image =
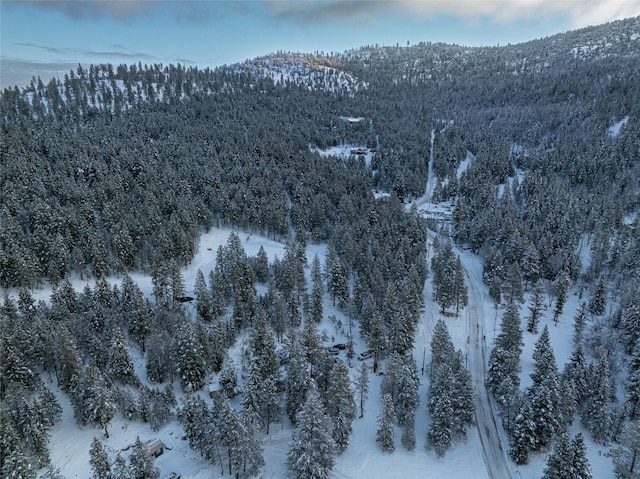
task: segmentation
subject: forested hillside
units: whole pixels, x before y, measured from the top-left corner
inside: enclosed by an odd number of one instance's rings
[[[344,314],[349,366],[355,337],[370,348],[374,373],[385,363],[378,445],[389,451],[391,422],[403,429],[402,446],[415,449],[417,366],[411,352],[424,306],[423,290],[430,266],[435,300],[451,316],[467,305],[463,268],[452,247],[469,249],[483,261],[482,279],[503,321],[489,360],[487,387],[499,406],[515,464],[523,464],[536,452],[571,448],[578,462],[582,439],[562,436],[577,416],[596,442],[614,445],[617,477],[638,477],[640,469],[630,458],[637,453],[640,404],[640,17],[515,45],[479,48],[423,43],[411,46],[369,46],[334,55],[278,53],[213,70],[177,65],[97,65],[72,71],[59,80],[34,78],[30,85],[4,90],[0,99],[0,285],[5,293],[1,310],[0,395],[1,477],[35,477],[35,470],[49,464],[48,431],[62,414],[49,385],[53,383],[70,398],[77,424],[99,426],[106,436],[115,414],[159,428],[178,418],[192,448],[213,464],[222,464],[239,477],[252,477],[264,466],[258,439],[273,421],[289,423],[294,430],[288,469],[297,477],[307,477],[315,466],[330,470],[334,455],[346,451],[356,410],[348,369],[324,348],[316,327],[323,321],[323,296]],[[433,419],[427,441],[439,457],[473,425],[469,371],[451,344],[444,321],[433,333],[428,412]],[[283,257],[247,256],[237,234],[216,252],[215,269],[186,286],[179,270],[193,260],[201,234],[215,227],[262,235],[285,244]],[[546,302],[555,321],[564,314],[575,318],[574,356],[562,373],[555,364],[546,328],[537,329]],[[240,413],[228,405],[239,380],[229,353],[240,337],[252,338]],[[521,323],[537,338],[531,387],[520,390]],[[197,394],[212,374],[221,375],[225,392],[210,411]],[[427,201],[453,207],[450,224],[423,219],[416,206]],[[129,274],[142,271],[153,278],[153,294],[146,298]],[[315,443],[335,445],[306,467],[304,463]],[[324,442],[310,432],[327,414],[331,419]],[[74,292],[71,278],[96,279],[95,287]],[[569,291],[581,295],[578,311],[564,311]],[[306,258],[309,245],[327,245],[326,257]],[[53,287],[49,302],[34,301],[33,289]],[[348,159],[322,153],[337,145],[351,150]],[[144,360],[144,378],[134,370],[132,350]],[[366,397],[366,373],[361,373],[354,389]],[[101,457],[99,442],[91,448],[94,474]],[[287,356],[277,357],[275,342],[286,345]],[[425,196],[427,181],[435,182],[433,196]],[[228,452],[222,460],[212,443]],[[428,242],[427,228],[440,237]],[[548,425],[549,409],[558,421]],[[117,287],[106,279],[120,277]]]

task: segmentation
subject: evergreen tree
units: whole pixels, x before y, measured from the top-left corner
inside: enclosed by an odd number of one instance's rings
[[[471,375],[469,371],[465,368],[463,364],[461,351],[458,351],[455,368],[452,372],[453,376],[451,404],[454,411],[452,425],[452,430],[454,437],[466,439],[466,428],[475,424],[475,415],[474,394]]]
[[[606,310],[606,297],[607,295],[606,284],[604,276],[601,276],[599,279],[588,306],[590,313],[594,315],[599,316],[604,314]]]
[[[505,312],[502,319],[500,330],[489,358],[489,368],[487,378],[487,386],[498,402],[504,407],[509,407],[519,388],[520,381],[519,374],[521,368],[519,363],[523,345],[522,332],[520,325],[520,317],[516,305],[510,305]]]
[[[376,373],[378,369],[380,359],[383,358],[388,346],[386,337],[388,337],[382,316],[379,311],[375,310],[370,319],[370,333],[367,339],[367,344],[373,351],[373,372]]]
[[[522,303],[523,299],[522,282],[521,270],[517,262],[513,262],[507,268],[506,277],[504,283],[504,296],[509,304],[512,304],[517,301]]]
[[[349,371],[343,361],[338,359],[334,364],[330,374],[331,380],[328,387],[326,411],[333,423],[332,434],[336,447],[336,454],[341,454],[345,451],[348,445],[349,437],[352,431],[352,423],[356,416],[357,412],[354,396],[349,377]]]
[[[213,319],[213,308],[211,298],[207,284],[202,271],[198,268],[194,285],[194,294],[196,302],[197,317],[203,321],[208,322]]]
[[[153,458],[147,454],[147,449],[141,441],[139,437],[137,437],[129,460],[129,472],[132,479],[158,479],[160,475],[160,472],[158,468],[154,466]]]
[[[362,418],[364,414],[364,404],[368,396],[369,386],[368,372],[368,368],[364,360],[361,364],[360,371],[355,381],[356,390],[359,398],[360,416],[358,417]]]
[[[595,441],[604,443],[609,436],[612,423],[611,415],[609,409],[610,376],[607,355],[606,351],[600,351],[600,357],[596,371],[594,376],[590,377],[589,388],[585,405],[582,412],[582,423],[591,433]]]
[[[235,409],[232,408],[226,396],[217,396],[214,400],[214,406],[212,415],[216,433],[215,437],[217,442],[226,449],[227,455],[227,463],[228,471],[230,475],[235,471],[238,476],[243,462],[242,458],[243,452],[243,434],[245,433],[240,416]]]
[[[570,283],[570,278],[568,273],[563,269],[558,277],[555,282],[556,296],[556,302],[554,311],[554,315],[553,319],[555,324],[557,325],[559,317],[562,313],[565,303],[566,303],[568,291]]]
[[[430,344],[432,357],[431,362],[430,374],[432,381],[437,373],[439,368],[444,365],[448,365],[451,367],[455,358],[455,349],[446,325],[442,319],[438,319],[434,328],[432,339]]]
[[[546,325],[534,346],[533,358],[534,362],[534,369],[530,376],[534,382],[527,392],[531,403],[532,419],[535,424],[536,438],[536,448],[547,447],[560,429],[562,416],[560,411],[559,376],[553,350],[551,346],[548,327]]]
[[[96,438],[94,438],[89,452],[90,458],[89,462],[91,466],[93,479],[112,479],[110,460],[102,442]]]
[[[464,279],[464,271],[459,257],[456,257],[454,285],[454,294],[456,310],[456,316],[458,316],[460,308],[467,306],[468,302],[468,291]]]
[[[588,310],[587,303],[583,302],[578,309],[574,317],[574,342],[577,344],[581,343],[583,334],[585,328],[588,317]]]
[[[219,383],[222,389],[228,398],[233,397],[236,393],[238,385],[238,381],[236,365],[232,358],[228,357],[224,361],[221,373],[220,371]]]
[[[114,416],[116,411],[116,406],[114,400],[113,393],[106,380],[99,370],[93,366],[88,366],[78,390],[75,394],[76,398],[74,404],[74,414],[77,420],[82,424],[86,423],[99,425],[104,429],[107,439],[109,435],[107,428]]]
[[[257,477],[265,464],[264,453],[260,440],[256,433],[253,423],[245,416],[241,417],[242,437],[242,452],[241,457],[243,462],[242,466],[242,470],[238,472],[239,477],[246,478]]]
[[[579,406],[581,405],[587,397],[589,386],[587,375],[587,368],[585,356],[582,344],[579,343],[573,353],[563,372],[563,376],[572,382],[576,393],[576,400]]]
[[[429,404],[432,417],[432,423],[427,435],[427,446],[434,449],[438,457],[443,457],[448,449],[452,446],[453,442],[453,431],[452,433],[454,411],[451,399],[453,392],[453,380],[450,367],[445,364],[439,370],[435,381],[436,385],[431,384],[430,393],[430,399]]]
[[[323,304],[324,288],[322,280],[320,261],[316,253],[312,262],[311,271],[312,286],[311,301],[308,315],[311,320],[319,323],[322,319],[323,315]]]
[[[629,418],[633,421],[640,412],[640,342],[634,350],[629,367],[629,377],[626,384],[627,402],[629,406]]]
[[[628,423],[624,429],[619,439],[619,446],[613,449],[612,454],[614,465],[615,474],[618,479],[636,479],[640,478],[640,420],[637,419]]]
[[[311,386],[308,391],[303,407],[298,414],[296,426],[293,432],[287,456],[287,467],[296,479],[326,479],[335,462],[335,447],[331,432],[329,420],[325,414],[323,406],[315,387]]]
[[[120,329],[115,329],[111,344],[109,366],[110,376],[115,380],[120,381],[125,384],[129,383],[134,384],[137,382],[137,378],[135,374],[133,362],[127,350],[125,338]]]
[[[286,398],[286,412],[292,423],[296,424],[296,415],[301,408],[305,401],[306,394],[311,380],[305,355],[304,350],[299,337],[295,334],[291,339],[289,354],[289,360],[286,366],[286,378],[285,382]]]
[[[516,464],[521,465],[528,463],[530,452],[536,449],[536,424],[533,418],[532,406],[527,394],[520,397],[516,407],[518,412],[515,417],[511,433],[511,444],[509,453]]]
[[[582,433],[578,433],[574,438],[572,442],[573,456],[573,478],[578,479],[592,479],[592,473],[587,454],[587,450]]]
[[[392,395],[387,393],[383,397],[382,409],[377,422],[378,426],[376,434],[376,441],[384,452],[393,452],[395,448],[394,440],[395,432],[393,423],[395,422],[396,416],[393,403]]]
[[[553,452],[549,455],[542,479],[564,479],[574,477],[573,463],[574,459],[574,453],[569,435],[566,432],[559,435],[554,446]]]
[[[184,391],[188,392],[196,391],[203,387],[206,371],[206,366],[204,352],[201,344],[198,340],[194,330],[190,322],[184,321],[180,326],[177,335],[176,347],[177,373]]]
[[[11,419],[4,403],[0,403],[0,477],[36,479],[36,468],[29,461],[23,449],[23,445]]]
[[[463,271],[461,265],[459,271],[457,268],[457,262],[450,243],[446,242],[442,244],[434,244],[435,253],[431,261],[431,267],[433,271],[433,275],[432,279],[434,290],[434,299],[440,304],[442,313],[444,313],[446,308],[458,303],[462,298],[465,287],[464,284]],[[458,291],[461,293],[458,298]],[[460,285],[457,281],[461,281]]]
[[[418,392],[419,386],[419,379],[415,362],[412,356],[405,358],[398,375],[398,393],[396,399],[396,410],[398,423],[403,429],[403,433],[401,438],[401,442],[406,449],[411,450],[415,448],[416,441],[415,436],[415,415],[419,400],[419,396]]]
[[[216,452],[217,442],[214,437],[214,428],[211,413],[203,399],[196,395],[190,394],[183,397],[183,405],[178,412],[177,416],[185,431],[185,435],[189,442],[190,447],[201,454],[205,459],[212,463],[216,463]]]
[[[529,311],[530,313],[527,319],[527,331],[533,334],[538,334],[538,324],[545,308],[544,301],[544,285],[541,279],[535,282],[533,294],[530,299]]]
[[[113,479],[132,479],[131,471],[124,458],[118,453],[114,462],[113,473],[112,475]]]

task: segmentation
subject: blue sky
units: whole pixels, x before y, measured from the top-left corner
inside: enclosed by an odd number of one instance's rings
[[[454,43],[477,46],[516,43],[590,25],[640,15],[640,0],[465,0],[392,1],[370,0],[300,0],[232,1],[78,0],[11,1],[0,0],[0,87],[27,85],[33,75],[40,76],[45,83],[53,76],[62,76],[78,64],[105,63],[182,64],[188,66],[211,67],[238,62],[279,50],[309,52],[337,52],[372,44],[389,45],[415,43],[422,41]]]

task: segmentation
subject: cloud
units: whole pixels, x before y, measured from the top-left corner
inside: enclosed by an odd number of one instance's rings
[[[133,58],[144,60],[153,60],[158,58],[154,55],[141,52],[132,51],[125,46],[119,44],[111,45],[109,50],[94,50],[78,48],[58,47],[53,47],[48,45],[31,42],[17,42],[13,43],[20,46],[38,49],[64,56],[72,56],[77,57],[81,55],[88,57],[106,57],[112,59],[116,59],[120,58],[126,60]]]
[[[0,88],[10,88],[16,85],[20,87],[28,85],[33,77],[40,77],[46,85],[51,78],[62,77],[70,71],[77,69],[78,62],[43,62],[0,56]]]
[[[271,0],[263,0],[262,4],[276,19],[288,21],[304,25],[319,22],[336,21],[347,23],[362,21],[370,24],[375,22],[375,14],[382,10],[396,8],[391,2],[364,0],[313,0],[309,1]]]
[[[551,19],[555,16],[562,16],[569,19],[572,29],[640,15],[640,0],[562,0],[558,1],[540,0],[399,0],[395,1],[345,0],[263,0],[262,4],[274,18],[301,24],[335,21],[351,23],[364,20],[370,23],[380,14],[409,14],[416,18],[434,19],[443,16],[489,21],[498,24],[511,24],[518,21],[536,18],[547,18]]]
[[[31,42],[14,42],[15,45],[32,48],[40,49],[48,52],[57,54],[64,55],[68,54],[67,49],[53,47],[46,45],[39,44]]]
[[[224,18],[227,13],[240,11],[246,8],[246,2],[175,0],[42,0],[18,1],[10,0],[6,3],[13,5],[30,5],[35,8],[46,11],[58,12],[75,21],[100,20],[111,18],[124,23],[129,23],[142,17],[148,17],[158,12],[165,11],[178,23],[185,24],[203,24]]]
[[[101,19],[105,17],[111,17],[121,21],[128,22],[138,17],[150,14],[154,10],[160,7],[164,8],[165,2],[148,1],[138,0],[51,0],[43,1],[37,1],[23,2],[29,4],[36,8],[43,10],[59,12],[74,20],[97,19]]]

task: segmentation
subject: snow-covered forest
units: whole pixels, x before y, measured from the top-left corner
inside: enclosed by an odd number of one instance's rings
[[[332,55],[281,52],[212,70],[178,65],[96,65],[3,91],[0,100],[0,478],[114,478],[289,477],[293,478],[424,477],[640,478],[640,17],[515,45],[477,48],[425,43],[406,47],[373,45]]]

